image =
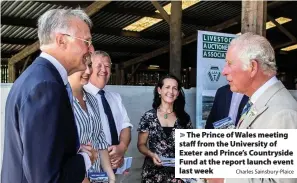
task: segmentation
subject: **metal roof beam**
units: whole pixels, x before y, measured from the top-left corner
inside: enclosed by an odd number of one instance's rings
[[[140,47],[142,46],[132,46],[128,45],[126,46],[110,45],[95,44],[94,46],[95,50],[103,50],[109,52],[124,52],[141,53],[146,53],[155,49],[156,49],[156,47],[148,46]]]
[[[95,27],[93,28],[92,28],[91,32],[97,34],[112,35],[117,36],[132,37],[139,38],[143,38],[159,40],[169,40],[169,34],[145,32],[141,32],[131,31],[122,30],[121,28],[113,28],[99,27]]]
[[[117,13],[127,15],[132,15],[142,17],[148,17],[160,19],[164,19],[162,15],[160,13],[154,12],[149,11],[135,8],[129,8],[121,7],[114,5],[110,6],[105,7],[102,11],[104,12],[115,13]],[[186,24],[195,25],[200,25],[203,23],[202,21],[198,19],[185,16],[182,16],[182,23]]]
[[[113,52],[130,52],[141,53],[145,53],[152,50],[153,50],[157,48],[153,46],[143,46],[145,47],[137,46],[126,46],[110,45],[98,44],[94,44],[94,46],[96,49],[100,49]],[[4,37],[2,37],[1,39],[1,43],[3,44],[7,44],[24,45],[28,45],[33,43],[37,40],[33,39],[14,38]]]
[[[5,58],[9,58],[18,53],[19,52],[11,51],[9,52],[1,51],[1,59]]]
[[[37,40],[35,39],[31,39],[15,38],[5,37],[1,37],[1,43],[4,44],[9,44],[22,45],[26,45],[34,43]]]
[[[18,18],[14,17],[5,16],[1,16],[1,23],[2,25],[19,26],[24,27],[37,28],[37,19]]]

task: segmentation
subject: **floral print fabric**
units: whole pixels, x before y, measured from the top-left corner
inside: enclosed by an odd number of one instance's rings
[[[157,154],[159,157],[174,158],[175,156],[175,129],[184,129],[184,127],[180,125],[179,119],[177,119],[170,135],[168,137],[162,127],[157,117],[157,112],[155,109],[151,109],[144,114],[141,119],[137,130],[143,132],[149,132],[148,139],[148,147],[152,152]],[[145,157],[142,174],[142,183],[165,183],[174,182],[178,183],[183,181],[179,179],[175,179],[174,167],[170,167],[158,166],[155,165],[150,157]],[[193,123],[189,122],[186,127],[187,130],[192,128],[192,124]]]

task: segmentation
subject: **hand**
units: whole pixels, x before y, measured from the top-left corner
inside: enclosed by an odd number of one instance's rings
[[[109,183],[116,183],[116,180],[114,179],[109,179]]]
[[[209,182],[207,183],[224,183],[224,179],[222,178],[207,178],[205,179]]]
[[[93,148],[91,143],[90,142],[86,145],[81,145],[80,150],[82,152],[83,152],[87,153],[90,158],[92,164],[94,164],[96,160],[97,160],[99,156],[98,151]]]
[[[125,148],[123,144],[118,144],[120,145],[113,145],[109,147],[108,148],[109,155],[111,159],[119,159],[119,158],[124,156],[125,152]]]
[[[118,168],[122,166],[124,162],[124,157],[120,157],[122,158],[115,160],[111,160],[111,164],[113,170],[114,169]]]
[[[122,162],[124,158],[125,150],[125,149],[124,145],[120,144],[119,145],[115,145],[108,147],[108,150],[112,166],[113,169],[120,167],[123,162]]]
[[[156,166],[161,166],[162,164],[160,159],[158,155],[154,153],[153,152],[152,159],[153,161]]]
[[[82,183],[90,183],[90,180],[89,182],[88,178],[85,177]]]

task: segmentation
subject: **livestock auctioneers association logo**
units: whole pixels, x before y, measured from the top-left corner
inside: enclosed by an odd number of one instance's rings
[[[221,73],[218,66],[211,66],[208,72],[208,76],[211,81],[213,82],[217,82],[219,80]]]

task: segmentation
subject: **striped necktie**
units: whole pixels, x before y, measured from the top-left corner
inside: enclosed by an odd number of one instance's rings
[[[241,116],[238,123],[238,128],[239,128],[245,117],[246,117],[250,110],[252,105],[253,105],[251,101],[249,100],[245,106],[241,114]]]

